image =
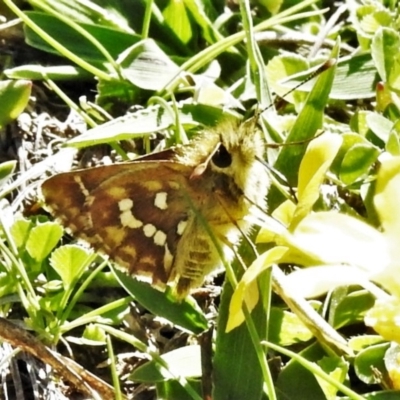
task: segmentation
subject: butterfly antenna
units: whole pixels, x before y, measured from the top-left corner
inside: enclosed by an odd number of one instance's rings
[[[253,117],[257,123],[260,118],[261,114],[273,107],[275,107],[280,104],[281,99],[286,97],[314,78],[322,73],[336,64],[336,60],[332,59],[329,59],[313,71],[300,82],[286,92],[283,96],[279,97],[277,96],[273,102],[269,105],[263,109],[256,110],[254,117]],[[292,79],[294,77],[290,77],[286,80]],[[285,81],[281,82],[284,83]]]

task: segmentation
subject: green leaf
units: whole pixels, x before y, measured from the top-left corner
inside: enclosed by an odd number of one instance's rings
[[[291,54],[284,54],[276,56],[267,64],[266,69],[267,78],[272,90],[287,101],[288,101],[297,105],[304,103],[305,96],[303,92],[297,91],[287,94],[288,88],[293,87],[291,85],[286,83],[285,79],[288,78],[288,82],[293,82],[293,77],[290,76],[308,69],[309,63],[305,58],[299,55],[290,53]],[[301,90],[307,90],[302,85]],[[283,80],[284,84],[279,83]]]
[[[36,226],[32,228],[29,234],[29,237],[26,243],[26,249],[32,258],[36,260],[37,262],[41,262],[49,255],[61,238],[63,234],[63,230],[59,224],[54,222],[47,222]]]
[[[313,138],[318,129],[322,128],[325,106],[327,103],[335,74],[336,67],[332,66],[322,73],[318,78],[312,90],[309,94],[302,110],[299,114],[287,138],[287,143],[307,140]],[[300,144],[296,145],[283,147],[278,157],[274,167],[283,173],[286,177],[290,185],[297,186],[297,175],[302,158],[306,150],[307,144]],[[336,60],[338,56],[339,44],[337,44],[333,50],[331,56],[332,59]]]
[[[377,69],[382,80],[390,83],[390,79],[394,66],[397,61],[394,55],[397,55],[400,44],[400,37],[399,33],[392,29],[384,27],[380,27],[376,32],[372,40],[371,47],[371,54],[374,60]]]
[[[7,300],[11,304],[15,302],[18,303],[20,302],[20,298],[18,296],[19,285],[16,281],[14,276],[13,276],[8,272],[1,272],[0,275],[0,294],[1,298],[6,299],[6,296],[10,295],[15,294],[14,298],[10,296]]]
[[[278,377],[276,385],[280,393],[280,397],[289,400],[325,399],[325,395],[320,386],[315,376],[295,360],[291,360],[281,371]],[[326,355],[318,344],[315,344],[300,352],[300,355],[309,361],[316,362]]]
[[[365,119],[368,127],[382,142],[386,143],[388,139],[390,133],[393,128],[394,124],[393,122],[381,115],[375,112],[369,112],[365,114]]]
[[[32,84],[30,81],[23,80],[15,81],[6,80],[0,82],[0,128],[4,127],[8,123],[17,118],[19,115],[25,108],[28,103],[31,92]]]
[[[80,277],[87,267],[88,262],[92,257],[92,252],[76,245],[65,245],[53,251],[50,259],[50,263],[54,270],[58,273],[62,280],[65,289],[69,289]]]
[[[88,324],[85,328],[82,338],[91,342],[91,345],[105,345],[106,343],[106,334],[102,328],[97,324]]]
[[[148,39],[134,44],[121,53],[116,62],[123,68],[124,77],[129,80],[132,84],[141,89],[158,91],[164,88],[179,72],[179,67],[172,61],[170,57],[165,54],[153,40]]]
[[[183,386],[182,383],[175,380],[164,381],[156,383],[156,398],[166,400],[191,400],[195,399],[199,400],[202,398],[201,395],[202,390],[201,383],[199,379],[192,379],[187,381],[187,385]],[[188,393],[188,385],[190,385],[191,393]]]
[[[332,211],[312,213],[302,220],[293,233],[292,243],[301,251],[317,261],[321,261],[325,264],[341,264],[357,266],[366,271],[371,272],[376,271],[387,262],[386,254],[387,246],[384,238],[380,232],[364,222],[358,219]]]
[[[398,317],[400,309],[400,301],[398,297],[393,296],[388,299],[383,299],[377,300],[372,308],[367,313],[365,317],[365,324],[371,327],[386,340],[389,341],[400,342],[400,328],[398,322]]]
[[[400,157],[394,157],[394,158],[383,161],[379,170],[376,184],[374,200],[375,207],[384,231],[394,240],[398,237],[398,233],[400,228],[400,214],[397,212],[400,198]]]
[[[151,383],[169,380],[173,377],[181,377],[188,378],[199,377],[202,375],[201,362],[201,350],[199,345],[192,345],[173,350],[160,356],[167,365],[167,368],[161,367],[157,361],[153,360],[144,364],[135,370],[129,377],[129,379],[138,382]]]
[[[350,183],[355,178],[361,177],[363,173],[365,173],[367,169],[370,165],[367,161],[367,156],[364,157],[362,154],[358,154],[358,148],[367,148],[367,154],[376,154],[379,150],[361,135],[354,133],[344,133],[341,137],[343,141],[339,151],[331,167],[332,172],[341,177],[347,182],[347,179]],[[350,160],[354,157],[354,164]],[[357,166],[358,162],[360,163],[358,169]]]
[[[8,181],[11,177],[15,170],[17,165],[17,161],[12,160],[14,161],[7,161],[0,164],[0,187]]]
[[[142,137],[157,131],[162,131],[170,128],[175,124],[176,120],[175,116],[167,110],[157,105],[153,105],[145,109],[141,109],[133,113],[120,117],[89,130],[83,134],[76,137],[68,141],[69,146],[80,148],[99,144]],[[221,108],[197,104],[195,105],[183,105],[179,117],[181,124],[189,127],[196,126],[200,123],[211,127],[224,118],[231,118],[236,116],[229,112],[224,112]]]
[[[287,247],[277,246],[265,252],[257,258],[245,272],[243,275],[232,296],[229,308],[229,317],[226,329],[228,333],[244,322],[244,315],[242,309],[244,302],[251,313],[258,301],[259,297],[257,285],[254,285],[256,278],[268,268],[270,268],[274,263],[279,263],[283,256],[287,252]]]
[[[108,122],[89,130],[83,134],[76,137],[68,141],[68,145],[79,148],[98,144],[130,139],[137,137],[142,137],[156,131],[168,129],[173,123],[173,116],[158,106],[152,106],[128,115],[116,118]]]
[[[328,357],[324,357],[318,361],[318,364],[325,373],[326,373],[337,382],[344,382],[348,372],[349,367],[349,363],[345,361],[339,357],[333,356]],[[316,378],[324,392],[327,400],[333,400],[337,399],[336,395],[338,390],[336,386],[332,385],[325,380],[316,375]]]
[[[123,2],[119,1],[108,2],[102,7],[102,2],[84,2],[77,0],[41,0],[41,4],[44,4],[56,11],[56,12],[68,17],[76,22],[94,24],[104,27],[108,27],[120,31],[129,33],[133,30],[129,27],[128,18],[132,16],[125,14],[124,16]],[[130,10],[128,3],[126,7]],[[34,6],[38,6],[37,2]]]
[[[260,399],[264,382],[260,365],[246,324],[243,324],[230,332],[226,332],[227,323],[229,312],[229,306],[232,294],[232,289],[229,283],[225,281],[221,298],[217,327],[217,335],[215,345],[214,366],[214,381],[213,400],[227,400]],[[258,303],[251,315],[256,324],[256,328],[261,340],[266,336],[266,312],[260,301]]]
[[[205,40],[210,44],[216,43],[223,38],[223,37],[215,25],[210,19],[210,13],[212,19],[214,20],[212,17],[217,18],[217,14],[212,8],[216,6],[215,2],[199,0],[184,0],[185,6],[189,10],[190,14],[189,14],[194,20],[197,25],[201,30]]]
[[[329,95],[330,99],[351,101],[352,100],[369,99],[375,95],[376,89],[376,85],[379,79],[375,65],[369,53],[358,55],[353,55],[345,57],[339,59],[331,91]],[[289,78],[284,84],[285,88],[292,88],[302,83],[310,75],[310,70],[308,70]],[[301,90],[309,92],[312,88],[313,81],[302,84]]]
[[[391,343],[390,348],[386,352],[384,360],[385,362],[385,366],[391,379],[391,387],[396,389],[400,389],[400,365],[399,361],[400,351],[400,347],[399,343]]]
[[[329,315],[329,322],[335,329],[339,329],[344,326],[362,322],[366,313],[373,305],[375,300],[371,293],[370,293],[365,290],[360,290],[349,293],[347,289],[343,295],[344,296],[336,296],[337,289],[331,294],[331,305]]]
[[[386,369],[384,363],[384,357],[386,352],[389,347],[388,343],[373,345],[363,350],[355,357],[354,364],[355,371],[359,379],[365,383],[370,384],[377,383],[377,371],[384,375],[386,374]]]
[[[29,235],[30,231],[34,225],[33,226],[33,222],[26,219],[20,219],[16,221],[15,221],[10,230],[14,241],[18,249],[25,248]]]
[[[30,19],[58,42],[79,57],[87,61],[98,62],[102,63],[106,61],[104,55],[100,52],[98,48],[68,25],[56,18],[45,13],[33,11],[29,11],[25,13]],[[126,33],[121,31],[97,25],[80,23],[78,24],[100,42],[115,60],[118,55],[133,44],[142,39],[139,35]],[[44,41],[34,32],[29,27],[25,27],[26,40],[28,44],[41,50],[57,54],[56,50]]]
[[[268,340],[281,346],[290,346],[296,343],[305,342],[312,339],[313,335],[310,330],[306,328],[299,318],[293,313],[277,307],[271,307],[270,314],[270,320],[274,322],[269,325]]]
[[[369,335],[365,334],[361,336],[359,336],[351,337],[348,342],[350,347],[357,353],[364,349],[365,349],[373,345],[380,344],[384,341],[382,337],[378,335]]]
[[[351,147],[344,157],[341,167],[340,174],[340,178],[345,184],[349,185],[353,183],[358,179],[368,172],[377,159],[380,153],[378,149],[374,147],[369,144],[356,144]]]
[[[164,318],[185,329],[196,334],[201,333],[208,328],[207,320],[195,301],[189,297],[185,299],[181,302],[177,302],[175,298],[169,293],[162,292],[152,287],[148,283],[140,281],[114,268],[114,272],[118,280],[128,293],[140,303],[144,307],[154,314]]]
[[[342,141],[341,137],[338,135],[325,134],[310,143],[301,162],[299,171],[298,194],[298,203],[289,229],[293,230],[296,226],[306,215],[310,213],[314,204],[319,197],[319,188],[325,178],[325,175],[334,159],[341,145]]]
[[[163,11],[163,14],[166,22],[172,30],[181,41],[186,44],[192,39],[193,34],[191,25],[188,13],[185,6],[185,2],[182,0],[168,0],[167,4]]]
[[[400,141],[399,136],[396,131],[400,128],[400,123],[396,123],[395,128],[395,129],[390,132],[385,148],[387,152],[394,156],[400,156]]]

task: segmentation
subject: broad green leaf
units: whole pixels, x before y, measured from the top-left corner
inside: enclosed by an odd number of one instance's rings
[[[369,144],[356,144],[350,148],[343,159],[340,172],[340,178],[342,182],[348,185],[352,184],[358,179],[368,172],[377,159],[380,153],[378,149],[373,146]]]
[[[213,400],[227,400],[260,399],[262,395],[262,390],[264,382],[261,367],[251,338],[246,323],[229,332],[226,332],[227,322],[229,314],[229,306],[232,294],[232,287],[226,279],[223,289],[217,324],[217,335],[215,345],[215,351],[213,363],[213,378],[214,376]],[[266,339],[266,311],[260,300],[256,306],[251,315],[260,340]]]
[[[201,349],[199,345],[192,345],[176,349],[162,355],[161,356],[162,360],[167,364],[167,369],[161,366],[157,361],[153,360],[144,364],[136,369],[129,377],[129,379],[138,382],[146,382],[150,383],[159,382],[165,380],[169,380],[174,377],[181,377],[188,378],[199,377],[202,375],[201,362]]]
[[[314,136],[318,129],[322,129],[324,114],[324,110],[328,100],[330,91],[335,74],[336,66],[331,66],[319,76],[312,90],[308,96],[306,102],[287,138],[287,143],[295,142],[310,139]],[[298,177],[297,175],[301,161],[306,149],[307,144],[297,145],[283,147],[274,166],[285,175],[290,185],[297,186]],[[339,46],[339,42],[332,51],[331,58],[336,60],[338,56]]]
[[[369,384],[373,384],[377,382],[377,371],[385,375],[386,369],[384,363],[384,357],[389,345],[388,343],[373,345],[363,350],[355,357],[354,364],[355,371],[359,379],[363,382]]]
[[[8,272],[1,272],[0,275],[0,296],[5,299],[7,295],[15,294],[15,298],[9,297],[9,302],[11,303],[16,302],[20,302],[20,298],[18,296],[18,284],[15,280],[13,276]]]
[[[59,275],[63,282],[64,288],[68,289],[77,281],[88,266],[89,261],[92,259],[93,253],[90,251],[76,245],[65,245],[54,250],[50,258],[50,264]]]
[[[291,360],[280,372],[276,383],[277,389],[280,394],[280,398],[288,400],[296,400],[325,399],[325,395],[322,390],[316,378],[312,372],[308,370],[295,360]],[[325,353],[318,344],[314,344],[299,353],[300,355],[309,361],[316,363],[324,357]]]
[[[128,48],[119,55],[117,62],[123,69],[124,77],[137,87],[142,89],[158,91],[164,88],[179,72],[179,67],[172,61],[170,57],[166,55],[152,39],[138,42]]]
[[[6,80],[0,82],[0,128],[4,127],[8,123],[17,118],[22,111],[24,110],[28,103],[31,92],[32,84],[30,81],[22,80],[16,81]]]
[[[375,65],[369,52],[364,54],[347,56],[339,59],[338,62],[334,79],[329,97],[338,100],[353,100],[368,99],[375,96],[376,86],[379,79]],[[288,78],[284,85],[286,89],[295,87],[305,81],[310,73],[310,69],[304,72]],[[309,92],[312,88],[313,81],[302,84],[301,90]]]
[[[196,400],[200,400],[201,398],[202,389],[201,382],[199,378],[195,378],[193,379],[188,379],[184,385],[176,380],[171,380],[163,381],[156,383],[156,398],[161,400],[192,400],[196,397]],[[190,391],[192,392],[188,393],[188,388],[190,384]]]
[[[399,390],[400,388],[400,364],[399,360],[400,354],[400,347],[398,343],[392,343],[390,347],[386,352],[384,362],[385,360],[385,366],[387,370],[391,380],[391,388]]]
[[[133,31],[129,26],[128,19],[130,16],[123,13],[123,8],[124,4],[120,1],[108,2],[101,8],[101,2],[92,2],[90,1],[84,2],[77,0],[40,0],[40,3],[47,5],[62,15],[70,17],[74,21],[82,23],[96,24],[103,27],[108,27],[115,30],[130,33]],[[129,5],[126,6],[129,10]]]
[[[290,76],[308,69],[309,63],[305,58],[299,55],[290,53],[291,54],[283,54],[275,57],[266,65],[266,74],[272,90],[280,96],[285,98],[286,101],[297,104],[302,104],[305,98],[304,93],[296,91],[287,95],[288,90],[288,86],[284,84],[279,84],[287,78],[291,81],[294,78]],[[303,86],[299,89],[302,90]]]
[[[396,62],[395,55],[397,55],[400,44],[400,34],[393,29],[382,27],[376,31],[371,43],[371,54],[381,78],[384,82],[389,82],[394,66]]]
[[[90,345],[105,345],[106,343],[106,334],[102,328],[97,324],[88,324],[85,328],[82,338],[91,342],[93,343]]]
[[[216,7],[216,4],[211,2],[199,0],[183,0],[187,8],[190,12],[191,17],[194,19],[197,25],[201,30],[205,40],[210,44],[216,43],[223,38],[223,37],[217,28],[214,24],[210,19],[214,20],[213,17],[216,18],[218,16],[216,12],[212,13],[212,7]],[[228,50],[232,52],[232,49]]]
[[[273,15],[277,14],[281,8],[284,3],[284,1],[282,0],[261,0],[259,4],[264,7]]]
[[[244,315],[242,309],[244,301],[250,313],[257,303],[258,299],[258,292],[257,287],[254,283],[257,277],[268,268],[270,268],[273,264],[278,263],[286,252],[287,248],[278,246],[265,252],[256,259],[246,271],[234,292],[229,307],[229,318],[227,324],[227,333],[244,322]]]
[[[135,138],[144,136],[156,131],[164,130],[170,127],[174,120],[170,114],[158,106],[153,106],[142,110],[139,110],[134,113],[119,117],[89,130],[83,134],[76,137],[68,141],[68,145],[78,148],[98,144]]]
[[[389,135],[394,126],[393,122],[381,115],[375,112],[367,112],[366,115],[366,122],[369,128],[383,143],[387,142]]]
[[[281,236],[285,236],[286,232],[286,226],[290,223],[293,214],[295,210],[295,206],[292,202],[288,200],[280,205],[274,212],[271,217],[267,215],[264,219],[261,226],[262,226],[256,238],[256,243],[263,243],[278,242]]]
[[[98,126],[68,141],[69,146],[80,148],[103,143],[109,143],[115,141],[126,140],[141,137],[159,131],[163,131],[170,128],[175,124],[176,120],[175,115],[167,110],[157,105],[153,105],[145,109],[141,109],[131,114],[116,118],[111,121]],[[194,105],[184,105],[180,111],[179,115],[179,119],[182,125],[189,127],[197,126],[200,123],[209,126],[213,126],[217,121],[221,121],[225,118],[233,118],[237,117],[234,113],[226,112],[217,107],[196,104]]]
[[[394,239],[399,237],[400,233],[400,214],[398,213],[398,209],[400,198],[400,157],[395,157],[393,158],[382,161],[378,174],[375,191],[374,201],[375,207],[381,223],[382,227],[389,237]]]
[[[18,249],[25,248],[27,240],[28,240],[30,231],[34,225],[33,222],[30,221],[26,219],[20,219],[16,221],[15,222],[10,229],[14,242]]]
[[[362,137],[367,137],[370,133],[370,129],[367,122],[367,117],[370,112],[371,111],[362,110],[358,110],[353,116],[350,120],[350,124],[349,125],[350,129],[354,132],[356,132]]]
[[[290,346],[296,343],[309,341],[313,338],[313,334],[311,332],[301,321],[298,316],[291,312],[275,307],[271,307],[270,314],[270,320],[273,322],[269,324],[268,340],[274,343],[276,343],[282,346]]]
[[[310,143],[301,162],[299,171],[298,194],[298,203],[289,229],[293,230],[300,221],[311,211],[314,204],[320,196],[319,189],[331,164],[335,157],[342,143],[342,138],[338,135],[325,134]]]
[[[49,255],[61,238],[63,234],[63,230],[59,224],[54,222],[47,222],[36,226],[31,229],[28,239],[26,243],[26,249],[32,258],[36,260],[37,262],[41,262]]]
[[[341,137],[343,141],[339,151],[332,164],[331,171],[346,182],[352,183],[354,179],[362,176],[371,165],[369,161],[372,155],[378,154],[379,151],[377,147],[373,145],[360,134],[350,132],[348,133],[344,133]],[[360,153],[358,149],[366,149],[366,155]],[[352,162],[353,158],[355,162]]]
[[[311,214],[304,218],[299,224],[289,239],[292,245],[317,262],[318,260],[325,264],[343,264],[356,266],[369,273],[376,273],[385,267],[389,261],[387,251],[387,244],[382,234],[377,230],[358,219],[332,211]]]
[[[392,298],[388,300],[378,300],[372,308],[366,313],[365,320],[366,325],[371,327],[387,341],[394,341],[400,344],[400,325],[398,320],[398,316],[400,311],[400,300],[396,298]]]
[[[380,336],[378,335],[372,335],[363,334],[365,335],[351,337],[348,342],[350,347],[357,353],[364,349],[365,349],[373,345],[380,344],[385,340]]]
[[[395,130],[392,130],[389,135],[386,145],[385,150],[393,156],[400,156],[400,141],[399,136]],[[400,127],[400,124],[395,124],[397,125],[396,129]]]
[[[393,64],[389,78],[389,83],[391,88],[396,91],[400,90],[400,57],[398,52],[394,52],[394,57]],[[396,111],[398,112],[398,108]]]
[[[17,161],[13,160],[11,161],[7,161],[0,164],[0,187],[8,181],[11,177],[15,170],[17,165]]]
[[[184,0],[168,0],[167,4],[163,11],[163,14],[166,22],[169,26],[175,33],[183,43],[187,44],[192,38],[193,34],[190,20],[185,4]]]
[[[347,289],[342,297],[336,295],[337,290],[334,290],[331,296],[331,305],[329,315],[329,321],[334,328],[338,329],[348,325],[362,322],[366,313],[373,305],[375,300],[372,294],[365,290],[359,290],[349,293]]]
[[[344,383],[349,369],[349,363],[344,361],[342,358],[334,356],[328,357],[323,357],[318,363],[322,370],[338,382]],[[332,385],[316,375],[316,378],[324,392],[327,400],[333,400],[337,399],[337,392],[338,390],[336,386]]]
[[[118,280],[128,293],[140,303],[144,307],[154,314],[164,318],[185,329],[198,335],[208,328],[207,320],[195,301],[189,297],[179,302],[169,293],[162,292],[152,287],[148,283],[139,281],[114,268],[114,272]]]
[[[29,18],[62,45],[79,57],[85,60],[100,63],[105,63],[105,58],[98,48],[68,25],[56,18],[45,13],[33,11],[25,12]],[[122,32],[121,31],[102,26],[90,24],[79,23],[79,25],[95,38],[103,45],[113,58],[115,58],[126,49],[141,39],[139,35]],[[28,44],[41,50],[58,54],[53,47],[45,42],[34,32],[30,28],[25,27],[26,40]]]
[[[307,267],[309,268],[298,269],[286,276],[286,283],[288,291],[304,298],[315,298],[323,295],[339,286],[354,285],[361,284],[368,279],[368,276],[360,270],[351,266],[338,264],[339,265],[326,265]],[[290,252],[287,261],[290,262]],[[301,256],[297,256],[301,260]]]

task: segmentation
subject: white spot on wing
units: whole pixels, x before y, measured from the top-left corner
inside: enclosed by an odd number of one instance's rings
[[[132,200],[127,198],[120,201],[119,201],[118,205],[121,212],[120,217],[120,219],[122,226],[131,228],[132,229],[141,228],[139,227],[143,226],[143,222],[135,218],[135,217],[132,212],[133,204],[134,204]]]
[[[168,208],[167,201],[167,192],[160,192],[156,194],[154,202],[154,205],[158,208],[162,210],[166,210]]]
[[[170,251],[167,244],[165,244],[165,252],[163,261],[164,265],[164,268],[167,273],[169,272],[172,266],[173,260],[173,256]]]
[[[180,221],[177,227],[177,233],[178,235],[182,235],[187,225],[188,220],[184,220]]]
[[[133,209],[133,200],[129,199],[130,198],[126,198],[124,199],[119,201],[118,205],[121,212],[126,211]]]
[[[81,191],[85,197],[87,197],[89,196],[89,192],[85,186],[80,176],[78,175],[74,175],[73,179],[78,185]]]
[[[157,229],[154,225],[150,224],[146,224],[143,228],[144,235],[147,237],[151,237],[156,233]]]
[[[156,234],[154,236],[154,243],[159,246],[164,246],[166,242],[167,235],[163,232],[159,230],[158,230]]]

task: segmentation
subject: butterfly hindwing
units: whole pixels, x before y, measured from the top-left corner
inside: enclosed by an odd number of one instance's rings
[[[175,162],[141,161],[95,168],[56,175],[45,182],[42,187],[42,192],[46,202],[52,211],[73,234],[85,240],[97,249],[102,251],[131,273],[151,276],[155,284],[164,284],[169,280],[177,245],[184,232],[190,212],[190,208],[185,198],[188,194],[193,197],[197,197],[188,181],[193,168]]]

